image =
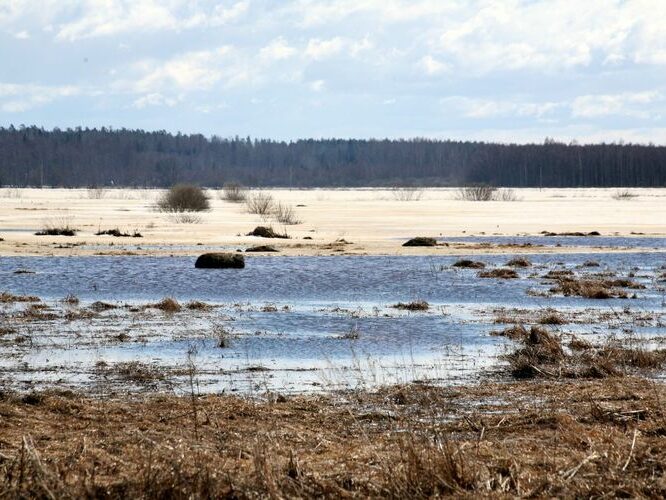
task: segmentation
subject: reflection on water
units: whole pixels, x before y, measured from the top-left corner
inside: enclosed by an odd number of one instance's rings
[[[479,279],[476,271],[450,267],[460,257],[249,257],[244,270],[196,270],[190,257],[11,257],[0,260],[0,290],[43,297],[51,307],[55,320],[22,322],[16,318],[24,304],[4,304],[1,325],[15,327],[18,332],[0,341],[0,377],[8,384],[24,389],[49,383],[90,389],[102,385],[126,389],[112,369],[116,363],[139,362],[164,373],[158,377],[159,387],[177,389],[188,382],[188,358],[194,361],[201,391],[276,389],[286,391],[339,388],[426,379],[452,383],[478,375],[480,369],[493,365],[507,340],[487,333],[502,326],[493,324],[496,308],[519,308],[538,312],[543,309],[621,311],[628,307],[656,318],[645,323],[628,325],[638,334],[663,338],[664,291],[658,280],[666,260],[661,253],[530,255],[534,266],[519,270],[519,280]],[[611,270],[619,276],[629,276],[646,286],[634,299],[589,300],[572,297],[544,297],[527,291],[545,291],[552,285],[541,278],[548,269],[567,268],[579,273],[603,273]],[[195,298],[216,305],[209,311],[187,310],[171,314],[137,305],[153,302],[170,295],[184,303]],[[604,335],[623,326],[620,321],[570,325],[567,331]],[[120,307],[85,318],[67,313],[83,311],[96,300],[110,301]],[[391,307],[394,303],[426,299],[432,307],[426,312],[404,312]],[[489,266],[504,265],[512,256],[474,256]],[[82,301],[74,307],[58,301],[70,293]],[[581,265],[592,259],[600,265],[589,269]],[[16,269],[28,269],[35,274],[15,274]]]

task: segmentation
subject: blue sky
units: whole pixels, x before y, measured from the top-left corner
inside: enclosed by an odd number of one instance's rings
[[[311,137],[424,137],[516,142],[542,142],[546,136],[565,141],[593,142],[612,141],[666,143],[666,3],[662,0],[335,0],[217,0],[0,0],[0,125],[34,124],[46,127],[105,126],[284,139]]]

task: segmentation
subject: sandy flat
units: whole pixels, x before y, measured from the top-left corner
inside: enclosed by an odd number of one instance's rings
[[[356,189],[266,190],[277,201],[293,206],[300,224],[286,226],[247,212],[245,205],[223,201],[220,192],[211,190],[212,210],[196,215],[194,222],[181,222],[176,216],[155,211],[155,201],[163,191],[136,189],[106,189],[101,192],[84,189],[24,189],[2,188],[0,194],[0,255],[74,255],[135,253],[140,254],[196,254],[202,252],[197,246],[233,249],[255,244],[273,244],[287,255],[365,254],[441,254],[534,251],[554,251],[547,249],[488,248],[477,245],[456,245],[432,248],[405,248],[400,245],[412,236],[516,235],[523,234],[536,235],[545,230],[554,232],[599,231],[602,235],[645,236],[666,236],[666,189],[631,189],[636,197],[626,200],[615,200],[616,189],[515,189],[518,201],[475,202],[458,200],[457,189],[425,189],[418,201],[398,201],[394,190]],[[270,225],[291,235],[290,240],[270,240],[243,236],[257,225]],[[75,237],[35,236],[35,231],[49,225],[68,224],[80,230]],[[94,235],[98,230],[117,228],[125,232],[139,231],[144,238],[118,238]],[[344,240],[353,244],[335,244],[335,240]],[[563,251],[589,251],[594,249],[568,249]]]

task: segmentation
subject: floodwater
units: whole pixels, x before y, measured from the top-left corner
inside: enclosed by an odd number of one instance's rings
[[[367,387],[380,384],[424,380],[446,383],[466,382],[495,367],[508,340],[488,333],[504,327],[495,323],[497,315],[538,313],[551,307],[577,318],[572,324],[558,327],[561,331],[598,337],[628,335],[659,343],[665,338],[666,308],[662,276],[666,269],[666,253],[635,253],[530,255],[533,267],[518,269],[519,280],[479,279],[476,270],[451,267],[460,257],[335,256],[331,257],[247,257],[245,270],[198,270],[192,257],[7,257],[0,260],[0,291],[41,297],[51,317],[26,319],[22,313],[30,304],[3,304],[0,325],[13,331],[0,336],[0,383],[22,390],[51,386],[81,388],[94,393],[151,389],[206,392],[271,390],[289,392]],[[550,269],[570,269],[578,274],[607,273],[631,278],[645,286],[631,299],[592,300],[576,297],[540,296],[553,285],[541,277]],[[215,306],[208,310],[184,310],[172,314],[144,306],[170,296],[184,304],[194,299]],[[423,299],[431,305],[427,311],[405,311],[391,307],[399,302],[410,302]],[[491,267],[503,266],[513,255],[473,256]],[[119,307],[90,315],[79,314],[97,300]],[[150,376],[136,377],[116,369],[138,363]],[[61,301],[69,295],[78,297],[79,304],[68,304]],[[593,259],[599,267],[582,266]]]

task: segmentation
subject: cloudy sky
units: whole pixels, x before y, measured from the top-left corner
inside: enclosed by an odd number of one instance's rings
[[[494,140],[506,142],[542,142],[545,136],[583,142],[614,141],[666,143],[666,2],[662,0],[128,0],[0,0],[0,125],[34,124],[46,127],[107,126],[287,139],[307,137],[421,137]]]

